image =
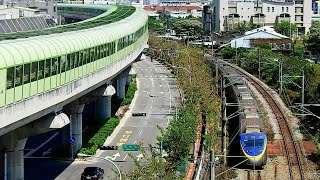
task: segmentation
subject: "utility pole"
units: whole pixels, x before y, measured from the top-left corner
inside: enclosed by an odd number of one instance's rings
[[[280,86],[279,93],[280,97],[282,93],[282,87],[283,83],[282,85],[283,81],[282,78],[283,80],[282,71],[282,56],[279,61],[279,80]]]
[[[226,133],[227,125],[226,108],[226,100],[225,83],[225,77],[223,77],[222,80],[222,89],[223,93],[222,97],[223,101],[222,112],[223,110],[222,115],[222,126],[223,130],[222,134],[223,138],[222,147],[222,151],[224,156],[223,159],[224,165],[226,165]]]
[[[215,73],[216,85],[216,91],[218,95],[218,86],[219,80],[218,76],[219,74],[218,70],[220,69],[218,69],[219,63],[219,59],[216,57]]]
[[[238,57],[237,52],[237,41],[235,41],[236,55],[235,59],[236,57],[236,63],[238,67],[238,59],[237,55]]]
[[[301,87],[303,88],[301,88],[302,92],[301,103],[302,106],[301,106],[303,109],[304,101],[304,93],[305,89],[304,91],[305,87],[305,84],[304,86],[305,79],[304,70],[302,70],[302,82],[300,83],[302,83]],[[301,118],[303,121],[305,116],[303,115],[302,115]]]
[[[214,151],[214,147],[211,151],[210,156],[211,165],[210,163],[211,167],[210,165],[211,172],[210,170],[211,173],[210,176],[210,180],[214,180],[215,178],[215,164]]]
[[[258,48],[258,59],[259,63],[258,72],[259,74],[258,78],[261,79],[261,68],[260,61],[261,63],[260,54],[260,48]]]

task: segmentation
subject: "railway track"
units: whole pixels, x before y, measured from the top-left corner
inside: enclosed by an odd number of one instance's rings
[[[291,180],[299,178],[302,180],[305,180],[301,162],[300,153],[301,152],[299,144],[296,142],[294,140],[293,134],[290,128],[287,120],[286,117],[280,109],[280,108],[275,102],[269,93],[258,83],[250,77],[245,74],[242,72],[236,69],[237,72],[245,77],[248,81],[252,83],[265,99],[271,108],[278,122],[283,139],[283,143],[285,148],[285,154],[287,158],[289,170],[290,178]]]

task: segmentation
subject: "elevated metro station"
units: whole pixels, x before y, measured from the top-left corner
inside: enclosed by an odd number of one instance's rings
[[[96,104],[96,117],[106,119],[111,116],[111,96],[116,93],[119,99],[124,98],[125,94],[125,87],[130,81],[131,64],[140,57],[143,50],[147,45],[148,35],[147,16],[143,9],[130,6],[58,4],[57,12],[67,21],[71,19],[74,23],[33,31],[9,33],[0,34],[0,151],[0,171],[5,179],[24,179],[24,165],[23,150],[28,137],[62,127],[70,123],[70,135],[77,140],[71,152],[76,153],[82,146],[82,113],[85,103],[94,100]]]

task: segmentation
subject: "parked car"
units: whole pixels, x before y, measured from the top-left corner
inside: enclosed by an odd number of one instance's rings
[[[92,180],[100,180],[104,178],[103,175],[104,177],[104,170],[102,168],[98,167],[86,167],[83,172],[81,176],[81,180],[85,180],[89,179]]]

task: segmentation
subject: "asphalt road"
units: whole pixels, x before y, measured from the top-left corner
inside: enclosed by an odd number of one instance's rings
[[[144,146],[148,146],[150,144],[155,147],[160,147],[155,138],[161,134],[156,126],[166,127],[173,118],[175,111],[175,104],[178,104],[177,98],[179,98],[179,94],[175,80],[172,74],[162,65],[155,61],[151,62],[147,56],[147,59],[134,63],[133,67],[136,71],[137,75],[138,90],[134,100],[130,109],[120,123],[120,125],[106,142],[105,145],[114,146],[119,146],[119,150],[109,150],[101,151],[97,154],[101,157],[107,157],[115,162],[119,167],[122,173],[127,172],[133,164],[133,159],[127,154],[130,153],[135,157],[140,156],[141,152],[126,152],[122,150],[122,144],[136,144],[140,143]],[[106,179],[113,179],[118,177],[114,167],[106,161],[95,159],[91,159],[88,161],[76,161],[69,166],[65,171],[56,178],[58,180],[62,180],[67,179],[71,180],[80,178],[81,173],[86,166],[99,166],[105,170],[105,175]],[[132,116],[132,113],[146,113],[146,116]],[[143,157],[139,160],[143,162]]]

